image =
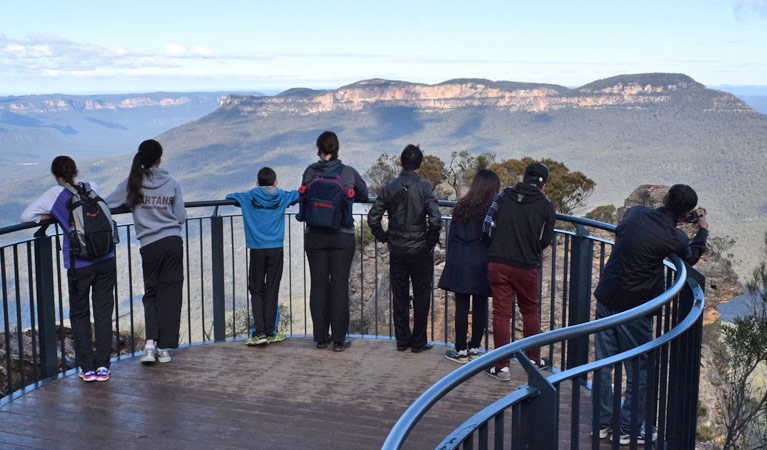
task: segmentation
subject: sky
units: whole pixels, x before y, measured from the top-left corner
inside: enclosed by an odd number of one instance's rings
[[[251,91],[274,92],[293,87],[335,88],[364,79],[379,78],[432,83],[463,77],[560,84],[573,87],[619,74],[654,72],[682,72],[709,86],[767,85],[767,0],[532,1],[312,1],[119,1],[0,1],[0,96],[55,93],[84,94],[166,91]]]

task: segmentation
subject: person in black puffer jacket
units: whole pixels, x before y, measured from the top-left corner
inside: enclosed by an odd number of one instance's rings
[[[390,251],[390,277],[393,299],[395,333],[398,352],[411,348],[415,354],[431,348],[426,332],[433,273],[433,248],[438,243],[441,226],[441,217],[432,184],[420,179],[416,172],[423,160],[423,154],[418,146],[408,145],[401,154],[400,163],[403,169],[399,176],[383,187],[368,215],[368,223],[377,240],[386,244]],[[412,280],[414,321],[411,333],[409,319],[409,279]],[[388,212],[389,223],[387,232],[383,228],[381,222],[384,212]]]

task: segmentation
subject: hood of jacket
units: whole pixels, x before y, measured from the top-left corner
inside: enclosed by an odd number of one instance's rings
[[[270,186],[263,187],[259,186],[250,191],[250,200],[253,207],[255,208],[274,209],[278,207],[280,203],[280,196],[276,187]]]
[[[171,179],[170,175],[165,169],[153,167],[150,170],[149,176],[145,177],[142,184],[143,187],[149,189],[156,189],[168,183]]]
[[[309,167],[318,171],[323,172],[329,172],[334,170],[338,168],[342,163],[340,159],[336,159],[334,160],[321,160],[310,165]]]
[[[508,194],[509,198],[518,203],[525,204],[534,202],[545,197],[544,193],[537,187],[526,183],[519,183],[511,188]]]

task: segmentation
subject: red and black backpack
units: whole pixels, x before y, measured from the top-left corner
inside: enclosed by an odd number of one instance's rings
[[[348,226],[354,223],[352,212],[354,193],[354,189],[344,189],[344,184],[341,173],[345,166],[341,163],[336,169],[330,172],[316,172],[310,180],[299,188],[300,198],[297,220],[305,222],[307,225],[337,230],[343,226]]]

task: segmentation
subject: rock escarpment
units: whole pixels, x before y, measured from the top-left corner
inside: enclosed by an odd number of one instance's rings
[[[548,84],[524,83],[478,79],[456,79],[433,85],[376,79],[362,81],[333,90],[292,89],[272,97],[258,97],[231,95],[221,102],[220,110],[243,115],[268,115],[278,113],[309,115],[335,111],[357,111],[371,107],[403,107],[428,112],[470,107],[489,107],[512,112],[529,112],[540,113],[568,108],[585,109],[601,109],[615,107],[644,109],[662,105],[673,105],[697,101],[703,109],[709,111],[752,111],[749,107],[731,94],[709,90],[688,76],[679,74],[642,74],[618,76],[598,81],[574,89]]]

